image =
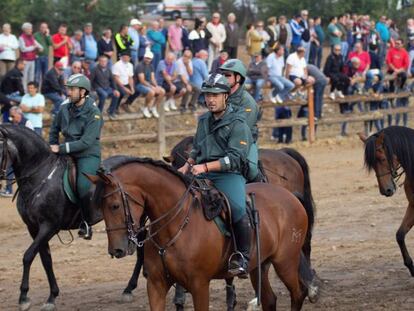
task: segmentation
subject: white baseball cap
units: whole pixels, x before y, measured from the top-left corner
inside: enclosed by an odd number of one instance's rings
[[[141,26],[143,24],[137,19],[135,18],[130,21],[130,26],[134,26],[137,25]]]
[[[148,58],[153,59],[154,55],[153,54],[150,50],[147,50],[144,55],[144,58]]]

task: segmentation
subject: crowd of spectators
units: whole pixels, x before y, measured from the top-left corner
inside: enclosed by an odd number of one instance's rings
[[[305,87],[314,86],[315,118],[322,118],[325,86],[330,83],[329,97],[333,100],[353,94],[372,94],[376,96],[384,92],[397,92],[405,90],[407,77],[411,75],[411,66],[414,55],[414,19],[407,20],[407,45],[393,21],[383,15],[376,23],[367,15],[346,14],[330,18],[324,26],[320,16],[310,18],[307,9],[289,19],[285,16],[269,17],[266,22],[261,20],[246,26],[246,31],[242,31],[234,14],[230,13],[224,23],[218,12],[213,13],[210,20],[204,17],[195,19],[192,28],[189,21],[178,17],[167,27],[163,18],[145,24],[133,17],[127,25],[121,25],[115,35],[110,28],[103,29],[99,38],[90,22],[69,35],[67,24],[60,24],[55,34],[51,34],[47,23],[41,22],[36,33],[32,24],[27,22],[21,26],[21,33],[18,38],[13,34],[10,24],[4,24],[0,36],[0,100],[4,122],[9,122],[9,108],[15,104],[32,124],[35,130],[41,134],[43,110],[46,98],[53,103],[52,114],[56,114],[66,97],[65,82],[71,74],[83,73],[90,79],[99,110],[107,113],[110,119],[116,119],[121,112],[132,113],[131,106],[139,96],[144,97],[144,104],[140,109],[146,118],[159,117],[159,109],[184,111],[197,109],[203,102],[200,89],[209,72],[215,72],[229,59],[241,57],[240,41],[245,38],[245,46],[249,61],[245,63],[248,75],[245,84],[257,102],[265,100],[263,90],[267,84],[271,89],[268,100],[279,105],[275,110],[275,118],[280,119],[293,117],[291,109],[282,103],[291,99],[305,99]],[[373,110],[394,106],[403,107],[409,103],[407,97],[390,102],[379,100],[368,105],[357,104],[358,109]],[[292,128],[274,128],[272,138],[280,142],[289,143],[292,139]],[[340,105],[340,113],[351,113],[355,105],[344,103]],[[307,106],[300,106],[298,117],[307,116]],[[385,126],[383,120],[370,123],[380,129]],[[324,46],[330,53],[322,67]],[[301,138],[306,140],[306,129],[302,127]],[[403,125],[407,125],[407,114],[402,114]],[[347,135],[345,122],[340,135]],[[394,122],[399,123],[402,117],[398,114]],[[106,99],[110,101],[105,109]]]

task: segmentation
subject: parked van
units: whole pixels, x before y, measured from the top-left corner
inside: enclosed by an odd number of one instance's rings
[[[160,15],[174,19],[177,17],[188,18],[193,18],[201,16],[209,16],[210,12],[208,7],[205,1],[176,0],[163,0],[158,6],[157,10]]]

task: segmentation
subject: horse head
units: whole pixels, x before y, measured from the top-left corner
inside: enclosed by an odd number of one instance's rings
[[[388,197],[392,196],[396,191],[397,187],[394,179],[398,177],[398,169],[400,165],[396,156],[392,151],[392,148],[383,130],[367,138],[363,134],[359,134],[360,139],[365,143],[365,165],[369,171],[374,170],[377,178],[379,189],[381,194]]]

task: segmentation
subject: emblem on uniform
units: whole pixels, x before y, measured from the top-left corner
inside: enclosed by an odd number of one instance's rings
[[[243,145],[247,145],[247,142],[245,141],[240,141],[240,144]]]
[[[251,112],[253,110],[250,108],[246,108],[245,111],[247,112]]]
[[[98,120],[101,118],[99,115],[95,115],[94,118]]]

